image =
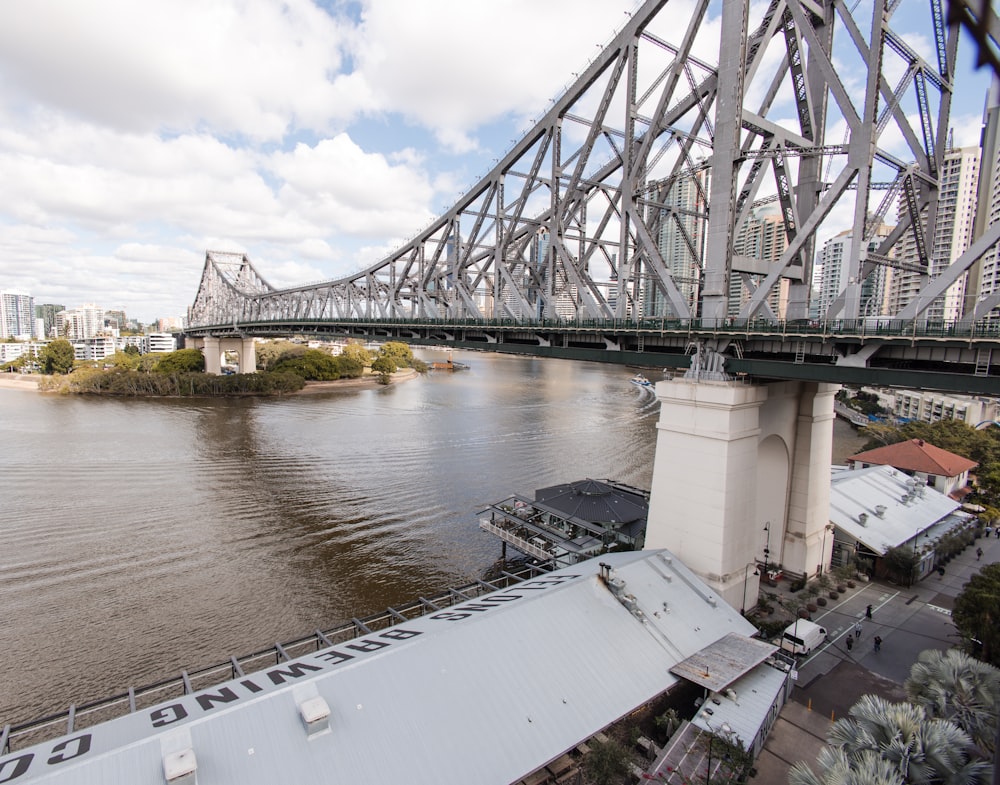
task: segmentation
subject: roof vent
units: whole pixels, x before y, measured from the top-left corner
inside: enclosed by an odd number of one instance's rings
[[[862,526],[866,526],[868,517],[867,513],[862,512],[858,516],[858,523]]]
[[[875,515],[880,518],[883,518],[886,511],[886,506],[881,504],[875,506]]]
[[[311,738],[330,731],[329,717],[330,709],[326,701],[319,695],[302,701],[298,705],[300,715],[307,732],[307,737]]]
[[[188,748],[164,755],[163,764],[165,779],[169,785],[196,785],[196,778],[197,762],[193,748]]]

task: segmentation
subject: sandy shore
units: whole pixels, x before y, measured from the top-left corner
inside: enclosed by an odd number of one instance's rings
[[[303,389],[292,394],[298,395],[328,392],[340,389],[375,386],[379,384],[377,375],[368,374],[360,378],[344,379],[329,381],[307,381]],[[412,379],[418,375],[416,371],[411,368],[404,368],[391,375],[391,384]]]
[[[35,376],[4,373],[0,375],[0,388],[28,390],[33,390],[37,391],[39,377]]]

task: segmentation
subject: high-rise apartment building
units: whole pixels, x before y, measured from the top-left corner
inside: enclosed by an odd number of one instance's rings
[[[969,247],[972,242],[976,215],[981,151],[979,147],[950,148],[945,153],[939,180],[939,197],[935,230],[928,251],[928,276],[936,278]],[[923,311],[924,317],[932,321],[951,321],[959,319],[963,313],[965,296],[966,276],[962,276]],[[893,276],[889,294],[889,308],[894,314],[906,306],[916,298],[921,287],[921,273],[906,269],[898,269]],[[911,233],[907,232],[896,245],[897,258],[908,265],[920,264]]]
[[[651,208],[658,211],[657,245],[664,265],[692,313],[696,312],[700,293],[702,264],[704,255],[707,219],[708,169],[701,168],[670,181],[666,180],[656,185],[653,198],[657,205]],[[652,284],[652,279],[648,278],[643,293],[643,315],[668,318],[677,315],[664,292]]]
[[[1,291],[0,296],[0,338],[8,338],[29,339],[35,336],[35,329],[34,298],[26,293],[10,291]]]
[[[846,230],[826,241],[818,253],[814,275],[814,304],[810,310],[819,318],[826,318],[829,307],[851,283],[849,261],[854,243],[852,230]],[[877,265],[860,285],[858,317],[880,316],[887,313],[887,294],[892,277],[893,269],[884,265]],[[868,243],[868,250],[873,252],[894,228],[883,223],[877,229],[874,236]],[[832,314],[832,318],[845,318],[845,312]]]
[[[788,244],[784,221],[775,204],[757,207],[742,226],[734,243],[735,255],[769,263],[778,263]],[[743,273],[734,273],[730,280],[728,314],[732,318],[738,317],[741,308],[750,298],[751,291],[745,282]],[[768,295],[768,304],[776,316],[784,319],[788,293],[788,279],[781,279],[779,286]],[[756,286],[762,279],[763,275],[749,274],[750,279]]]
[[[54,330],[56,329],[58,313],[65,310],[65,305],[57,304],[39,304],[35,306],[35,313],[36,319],[41,319],[43,323],[43,333],[37,337],[50,338],[54,336]]]

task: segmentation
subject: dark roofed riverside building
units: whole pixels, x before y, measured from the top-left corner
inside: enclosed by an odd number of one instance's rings
[[[468,598],[456,591],[448,605],[376,630],[360,625],[354,638],[237,674],[220,684],[189,690],[154,705],[142,703],[124,715],[89,727],[70,718],[67,735],[0,754],[0,782],[156,785],[267,785],[278,783],[322,783],[405,782],[414,785],[505,785],[527,781],[558,781],[549,777],[582,743],[655,700],[694,689],[721,711],[747,691],[738,683],[760,667],[788,674],[770,655],[775,647],[750,639],[757,629],[666,550],[611,554]],[[731,728],[750,749],[784,701],[783,691],[769,690],[773,697],[756,709],[757,722]]]
[[[586,479],[535,490],[534,500],[516,495],[488,506],[489,518],[480,519],[480,528],[503,540],[505,558],[507,543],[531,558],[557,566],[567,566],[610,550],[642,549],[649,504],[649,492],[611,480]]]

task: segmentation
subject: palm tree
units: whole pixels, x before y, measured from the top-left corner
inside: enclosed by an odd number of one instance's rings
[[[859,764],[869,751],[890,762],[898,769],[904,783],[915,785],[933,785],[940,782],[949,785],[973,785],[987,782],[992,771],[990,764],[977,759],[969,761],[974,749],[970,736],[950,720],[929,718],[923,708],[909,703],[890,703],[877,696],[865,695],[849,710],[850,717],[835,722],[828,735],[829,744],[845,753],[850,765]]]
[[[930,650],[922,652],[911,669],[910,677],[905,684],[908,697],[912,702],[924,708],[929,717],[951,720],[970,735],[975,744],[989,756],[994,752],[997,724],[997,710],[1000,705],[1000,669],[978,660],[956,649],[946,651]]]
[[[807,764],[800,762],[793,765],[789,772],[789,785],[905,785],[902,775],[894,764],[872,751],[865,751],[852,760],[842,749],[826,747],[819,754],[816,762],[822,774],[816,775]]]

